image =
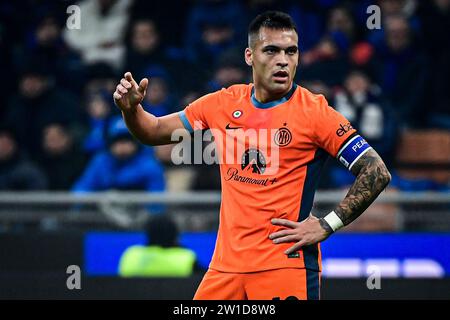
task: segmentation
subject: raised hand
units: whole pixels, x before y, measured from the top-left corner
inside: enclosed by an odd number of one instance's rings
[[[114,103],[124,112],[134,111],[139,104],[141,103],[145,96],[148,85],[148,78],[143,78],[140,82],[138,86],[137,82],[133,79],[131,72],[126,72],[120,82],[117,86],[115,91],[113,95]]]

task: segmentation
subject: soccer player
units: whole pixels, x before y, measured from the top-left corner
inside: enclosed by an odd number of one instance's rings
[[[176,129],[183,128],[191,132],[195,129],[214,129],[214,135],[231,136],[244,140],[249,136],[238,135],[235,131],[256,130],[276,130],[268,139],[261,137],[261,145],[253,146],[236,155],[238,162],[222,161],[220,165],[222,189],[219,231],[214,254],[208,270],[193,299],[319,299],[321,263],[319,243],[336,231],[356,219],[376,198],[387,185],[391,177],[383,161],[343,116],[330,107],[323,96],[314,94],[293,82],[299,60],[298,35],[296,27],[290,16],[284,13],[271,11],[257,16],[250,24],[245,59],[253,72],[253,83],[233,85],[202,97],[187,106],[183,111],[162,117],[156,117],[144,111],[141,105],[148,83],[146,78],[137,83],[129,72],[125,73],[113,95],[116,104],[121,110],[126,123],[132,134],[144,144],[157,145],[172,143],[171,135]],[[321,168],[328,155],[335,157],[355,175],[356,179],[344,199],[329,213],[320,218],[313,216],[311,210]],[[278,152],[278,170],[270,170],[269,151],[276,147]],[[223,154],[234,148],[215,140]],[[247,141],[238,141],[246,146]]]

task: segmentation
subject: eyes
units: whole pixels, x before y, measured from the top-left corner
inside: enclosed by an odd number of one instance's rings
[[[262,49],[263,52],[268,55],[274,55],[280,52],[282,49],[278,47],[274,46],[268,46]],[[298,48],[296,47],[289,47],[285,49],[284,48],[285,53],[292,56],[296,54],[298,52]]]

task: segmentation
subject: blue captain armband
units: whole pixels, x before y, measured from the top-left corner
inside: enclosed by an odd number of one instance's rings
[[[373,149],[367,142],[364,138],[358,135],[355,135],[348,140],[340,149],[337,155],[337,159],[347,168],[350,170],[360,157],[364,155],[368,150]]]

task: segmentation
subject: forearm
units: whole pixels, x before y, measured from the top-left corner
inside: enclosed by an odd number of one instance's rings
[[[166,138],[161,133],[160,127],[160,123],[159,118],[145,111],[140,104],[135,108],[126,112],[122,111],[122,115],[127,126],[132,135],[142,143],[148,145],[158,145],[165,144],[169,143]]]
[[[340,219],[344,226],[349,224],[362,214],[373,202],[386,187],[391,179],[390,174],[384,163],[377,153],[373,150],[369,150],[353,167],[351,171],[356,177],[356,179],[345,197],[339,205],[333,210]],[[327,231],[331,231],[329,225],[321,218],[321,224]]]

